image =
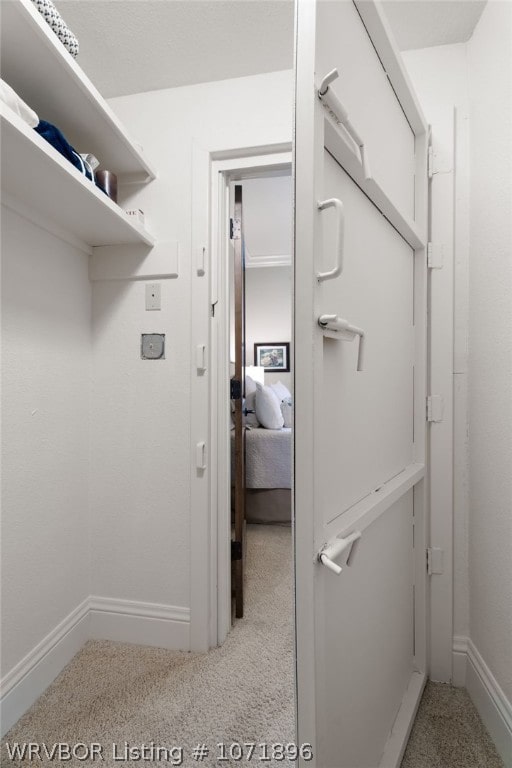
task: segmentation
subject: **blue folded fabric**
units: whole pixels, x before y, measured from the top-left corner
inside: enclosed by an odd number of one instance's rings
[[[41,120],[34,130],[38,133],[81,172],[85,174],[88,179],[92,180],[92,174],[88,170],[79,154],[73,148],[59,129],[55,126],[47,121]]]

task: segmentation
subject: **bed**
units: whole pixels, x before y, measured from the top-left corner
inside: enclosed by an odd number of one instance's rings
[[[278,523],[282,524],[291,522],[291,501],[292,431],[289,427],[278,430],[266,429],[259,427],[250,427],[246,431],[246,521],[252,523]],[[231,435],[232,455],[232,467],[234,464],[234,431]]]

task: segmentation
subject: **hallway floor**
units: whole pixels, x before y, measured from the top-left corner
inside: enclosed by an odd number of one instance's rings
[[[90,641],[34,705],[2,740],[1,764],[21,767],[26,761],[8,759],[5,743],[30,741],[50,745],[56,742],[100,742],[105,759],[97,765],[117,766],[126,740],[131,745],[183,746],[183,766],[240,765],[239,761],[218,762],[217,742],[294,742],[294,657],[292,611],[291,528],[278,526],[248,526],[248,555],[245,618],[236,622],[224,645],[206,654],[183,653],[106,641]],[[427,683],[401,768],[504,768],[501,761],[466,691],[437,683]],[[193,747],[204,742],[212,751],[205,762],[191,759]],[[72,767],[93,763],[76,759],[65,763]],[[283,766],[283,762],[268,761],[265,766]],[[111,746],[117,744],[117,761]]]
[[[505,768],[466,690],[441,683],[428,682],[422,698],[416,719],[402,763],[401,768]]]
[[[248,742],[294,742],[294,659],[291,527],[248,526],[248,549],[245,617],[237,621],[223,646],[204,654],[185,653],[104,641],[89,641],[43,695],[2,740],[1,764],[13,766],[27,765],[20,760],[9,760],[4,743],[31,741],[51,745],[56,742],[78,743],[101,742],[105,759],[95,765],[109,766],[120,765],[113,757],[112,743],[116,743],[121,756],[125,740],[134,746],[153,743],[158,746],[183,746],[183,766],[240,765],[238,761],[218,762],[217,743]],[[191,759],[192,748],[204,743],[212,750],[205,762]],[[68,766],[84,766],[93,762],[67,761]],[[156,760],[152,762],[172,765],[172,761]],[[272,762],[259,763],[268,766],[284,765]]]

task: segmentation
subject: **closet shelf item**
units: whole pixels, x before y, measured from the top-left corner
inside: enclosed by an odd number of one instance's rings
[[[336,257],[336,263],[334,268],[330,271],[317,273],[317,278],[319,282],[326,280],[337,278],[341,273],[343,269],[344,243],[344,210],[342,201],[336,198],[331,198],[317,203],[318,210],[322,211],[328,208],[334,207],[337,213],[337,228],[336,247],[335,251]]]
[[[342,341],[353,341],[357,335],[359,338],[359,344],[357,366],[357,372],[363,371],[364,359],[364,348],[365,334],[364,330],[356,326],[352,325],[346,320],[334,314],[325,314],[318,317],[318,324],[326,337]]]
[[[337,124],[342,125],[358,148],[362,167],[365,179],[370,181],[371,175],[367,150],[364,142],[351,122],[347,112],[337,97],[329,86],[333,81],[339,77],[338,69],[334,69],[324,77],[317,92],[319,98]]]
[[[7,204],[11,200],[25,211],[32,212],[74,236],[85,245],[91,246],[136,243],[143,243],[153,247],[155,240],[138,223],[127,217],[123,210],[112,201],[52,146],[4,104],[0,102],[2,173],[1,178],[2,196]]]
[[[73,58],[67,51],[30,0],[2,0],[2,22],[0,36],[1,57],[0,62],[2,77],[41,118],[58,126],[79,152],[90,152],[100,160],[102,167],[111,169],[118,177],[120,183],[144,183],[156,178],[156,173],[137,145],[133,143],[115,114]]]
[[[357,543],[361,537],[361,531],[356,531],[344,538],[337,537],[323,547],[318,554],[317,560],[338,576],[342,571],[342,567],[333,561],[348,550],[346,560],[346,565],[349,566],[352,564],[358,545]]]

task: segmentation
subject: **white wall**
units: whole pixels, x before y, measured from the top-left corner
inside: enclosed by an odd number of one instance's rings
[[[94,595],[182,607],[190,606],[191,447],[191,308],[192,298],[191,215],[193,143],[209,151],[291,142],[293,86],[292,72],[283,72],[112,99],[111,104],[131,133],[141,142],[158,167],[160,177],[141,192],[124,199],[144,209],[148,226],[159,240],[179,240],[180,264],[178,280],[162,280],[162,312],[144,312],[144,282],[114,281],[93,284],[94,333],[93,338],[92,443],[92,574]],[[140,361],[140,333],[149,331],[166,333],[167,360],[155,362]]]
[[[261,267],[246,270],[246,337],[247,365],[254,365],[254,343],[277,342],[291,342],[292,300],[292,267],[287,265],[282,267]],[[265,384],[275,383],[280,380],[291,390],[291,373],[279,372],[265,374]]]
[[[407,52],[403,56],[435,135],[442,112],[450,104],[457,107],[455,126],[456,151],[454,213],[455,217],[454,380],[454,677],[459,684],[465,683],[507,766],[512,752],[512,322],[512,80],[511,66],[512,4],[489,1],[469,43]]]
[[[512,4],[505,2],[488,2],[468,46],[469,67],[471,134],[470,324],[469,347],[470,521],[469,536],[470,634],[473,642],[511,703],[512,699],[512,214]]]
[[[9,672],[90,594],[88,521],[90,343],[91,299],[87,255],[31,223],[2,205],[2,475],[2,674]]]

